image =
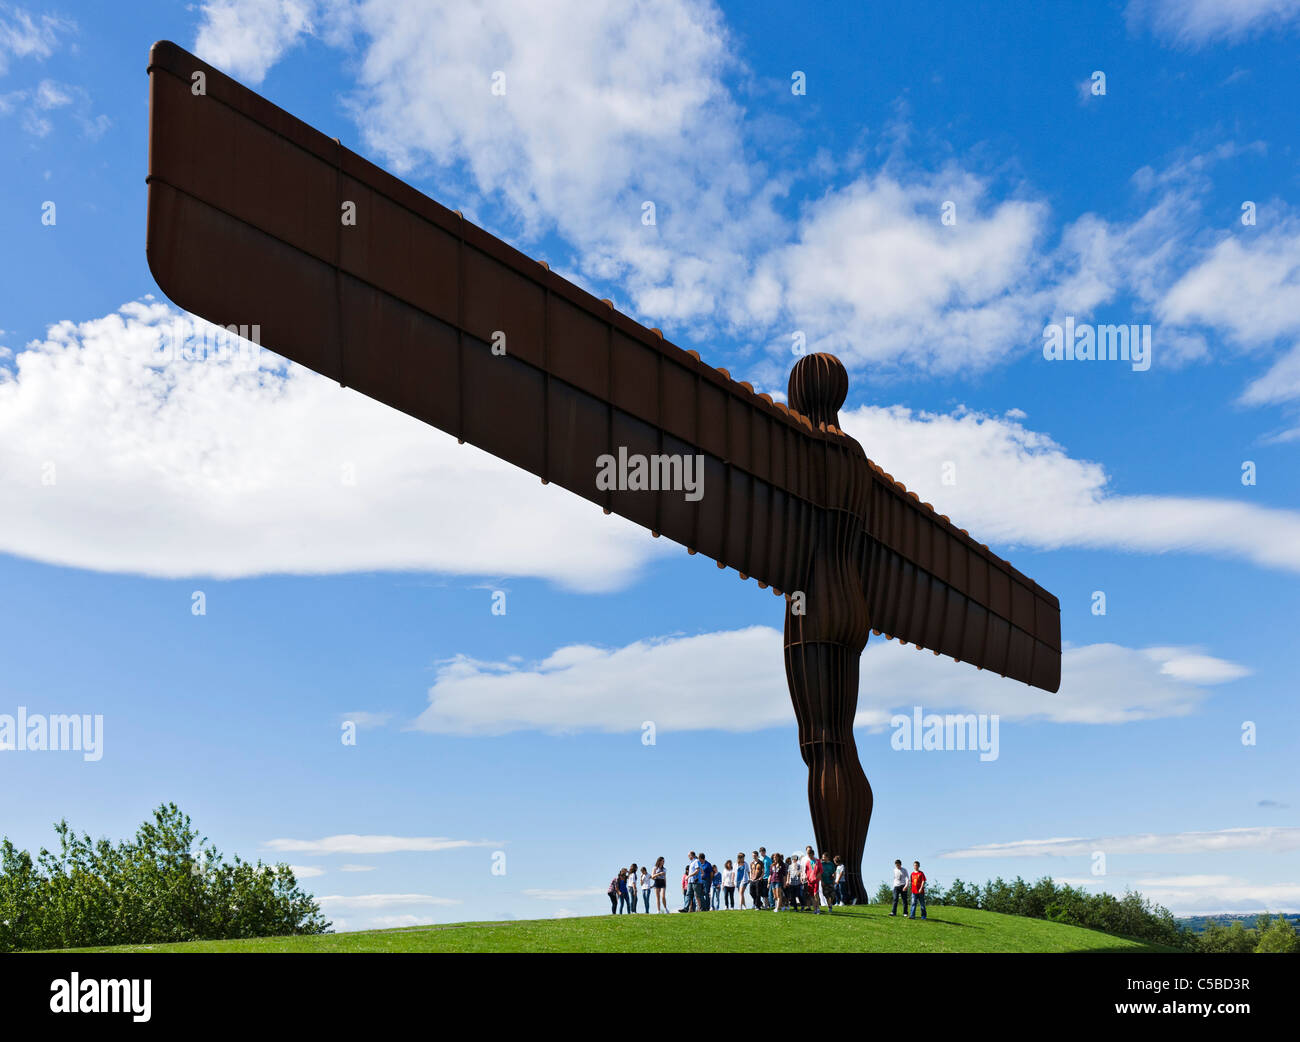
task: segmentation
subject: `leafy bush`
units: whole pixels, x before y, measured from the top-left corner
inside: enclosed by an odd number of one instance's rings
[[[6,951],[325,933],[330,927],[313,898],[299,889],[289,866],[246,862],[236,856],[231,864],[192,827],[190,818],[171,803],[159,806],[131,840],[116,844],[73,833],[65,820],[54,827],[60,841],[57,853],[42,848],[35,859],[5,839],[0,844],[0,951]]]
[[[1286,916],[1279,916],[1274,920],[1267,915],[1263,915],[1258,918],[1256,930],[1258,941],[1254,951],[1258,953],[1300,953],[1300,940],[1293,924]]]

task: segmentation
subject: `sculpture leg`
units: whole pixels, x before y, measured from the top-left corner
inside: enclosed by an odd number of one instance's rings
[[[852,729],[857,701],[861,649],[837,643],[791,641],[791,627],[787,616],[786,673],[798,723],[801,754],[809,770],[808,794],[818,851],[840,856],[845,866],[845,888],[849,901],[863,904],[869,899],[861,874],[861,862],[873,804],[872,791],[860,763]]]

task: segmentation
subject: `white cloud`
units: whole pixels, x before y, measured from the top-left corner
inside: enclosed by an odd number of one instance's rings
[[[803,216],[794,243],[775,250],[761,262],[756,281],[771,318],[783,313],[808,334],[812,348],[835,351],[850,368],[869,362],[890,361],[927,369],[981,368],[1038,346],[1025,334],[1041,326],[1046,302],[1032,286],[1040,277],[1026,278],[1041,261],[1035,248],[1046,224],[1047,208],[1036,201],[991,201],[986,184],[955,168],[924,179],[914,178],[905,183],[887,174],[862,178],[814,203]],[[946,201],[955,204],[956,224],[942,225],[939,216]]]
[[[1160,663],[1160,673],[1193,684],[1216,684],[1228,682],[1249,675],[1250,670],[1237,664],[1199,653],[1193,649],[1167,648],[1149,648],[1144,651],[1152,660]]]
[[[345,872],[366,872],[375,870],[375,866],[355,864],[345,864],[340,866],[338,870]]]
[[[178,312],[149,300],[124,305],[118,313],[81,323],[60,322],[14,357],[15,372],[0,368],[0,550],[56,564],[165,577],[209,575],[224,578],[273,573],[314,574],[372,570],[427,570],[454,574],[539,576],[584,591],[621,587],[655,555],[667,552],[642,530],[507,464],[306,370],[264,353],[261,370],[242,369],[238,355],[150,365]]]
[[[273,839],[263,844],[269,849],[282,852],[308,853],[317,855],[340,854],[355,854],[372,855],[411,851],[430,852],[475,847],[499,845],[487,840],[473,841],[452,839],[441,837],[408,837],[381,835],[341,834],[314,840],[306,840],[283,838]]]
[[[1229,885],[1233,882],[1233,877],[1222,875],[1179,875],[1168,877],[1153,877],[1137,879],[1135,883],[1142,887],[1205,887],[1209,886],[1218,887]]]
[[[1117,881],[1109,876],[1053,877],[1054,883],[1121,896],[1127,890],[1137,891],[1144,897],[1167,908],[1176,916],[1234,914],[1257,912],[1300,912],[1300,885],[1285,883],[1259,883],[1230,875],[1190,874],[1134,878],[1126,881]]]
[[[941,857],[947,859],[1058,856],[1091,856],[1096,850],[1104,851],[1108,854],[1198,854],[1249,851],[1282,853],[1300,850],[1300,827],[1279,827],[1246,827],[1208,831],[1161,834],[1153,833],[1087,838],[1058,838],[985,844],[943,853]]]
[[[305,34],[310,33],[319,6],[315,0],[208,0],[202,6],[202,18],[197,35],[195,53],[210,64],[254,85],[261,83],[270,67]]]
[[[446,906],[461,904],[460,900],[423,894],[380,893],[361,895],[328,895],[316,898],[324,911],[331,912],[334,908],[365,910],[399,907]]]
[[[1263,32],[1291,28],[1300,17],[1300,0],[1130,0],[1125,14],[1131,26],[1150,26],[1159,35],[1179,44],[1196,47],[1216,41],[1234,42]]]
[[[1166,290],[1157,309],[1163,321],[1179,325],[1200,324],[1214,328],[1245,349],[1258,347],[1281,337],[1300,334],[1300,219],[1288,215],[1266,228],[1245,228],[1220,240]]]
[[[713,729],[741,732],[794,724],[784,672],[781,632],[772,627],[754,626],[746,629],[639,641],[617,649],[565,646],[540,663],[481,662],[462,655],[441,665],[416,729],[437,733],[490,735],[519,730],[633,732],[651,720],[658,731]],[[858,727],[881,730],[894,711],[920,705],[928,711],[956,710],[997,713],[1006,721],[1040,719],[1063,723],[1112,723],[1187,715],[1207,696],[1204,687],[1246,674],[1242,666],[1179,648],[1137,650],[1104,643],[1064,651],[1061,690],[1053,696],[956,661],[873,638],[862,655]]]
[[[324,875],[327,869],[317,866],[308,866],[290,865],[289,867],[297,879],[302,879],[316,877]]]
[[[68,109],[72,118],[80,127],[84,136],[95,141],[112,125],[109,117],[103,114],[94,114],[90,95],[83,88],[44,78],[36,87],[16,90],[0,96],[0,115],[8,115],[15,112],[21,113],[21,123],[25,132],[37,138],[44,138],[54,131],[52,114],[61,109]]]
[[[6,72],[10,58],[29,58],[43,59],[52,55],[60,37],[75,28],[72,23],[58,16],[48,14],[34,15],[25,9],[0,3],[0,76]]]
[[[1268,370],[1249,384],[1239,399],[1243,405],[1267,405],[1300,399],[1300,343],[1298,343],[1274,362]],[[1289,436],[1280,436],[1278,440],[1291,440],[1299,432],[1291,431]]]
[[[1235,914],[1254,912],[1300,912],[1300,883],[1260,883],[1237,877],[1222,875],[1175,875],[1170,877],[1139,878],[1134,881],[1133,887],[1150,899],[1169,908],[1177,915]]]
[[[390,915],[376,916],[367,921],[365,929],[388,929],[407,928],[416,926],[429,925],[431,921],[426,917],[411,914],[401,914],[397,915]]]
[[[539,900],[556,901],[573,901],[595,896],[603,896],[607,891],[602,887],[589,887],[587,888],[563,889],[546,889],[530,888],[523,891],[525,895]]]

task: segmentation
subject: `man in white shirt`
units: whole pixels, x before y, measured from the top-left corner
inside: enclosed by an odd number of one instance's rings
[[[893,909],[890,914],[892,916],[896,915],[900,898],[901,897],[903,904],[903,913],[905,917],[908,915],[910,895],[910,885],[908,873],[903,869],[901,860],[895,859],[893,873]]]

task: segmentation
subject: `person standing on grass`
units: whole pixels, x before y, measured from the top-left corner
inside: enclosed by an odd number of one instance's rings
[[[893,904],[890,916],[896,915],[900,899],[902,900],[904,917],[908,914],[909,902],[909,882],[908,875],[902,866],[901,860],[895,859],[893,873]]]
[[[831,856],[823,851],[820,861],[821,872],[819,890],[820,897],[825,903],[828,911],[832,911],[837,900],[834,885],[834,875],[835,867]]]
[[[846,869],[841,857],[837,855],[833,858],[834,870],[833,881],[838,902],[842,905],[847,905],[848,903],[844,880]]]
[[[684,870],[682,879],[683,903],[682,912],[690,911],[692,902],[691,885],[691,874],[692,866],[696,864],[696,854],[692,851],[689,856],[688,864]]]
[[[771,874],[769,878],[769,892],[771,896],[770,903],[773,911],[778,912],[787,908],[788,880],[788,867],[782,855],[778,853],[771,857]]]
[[[628,911],[628,889],[627,868],[621,868],[617,879],[618,901],[618,911],[625,913]]]
[[[805,892],[807,896],[807,903],[811,905],[814,914],[821,915],[820,898],[821,881],[823,873],[821,860],[814,856],[807,858],[805,874]]]
[[[783,884],[783,892],[785,903],[794,910],[798,911],[802,909],[802,877],[801,868],[797,854],[791,854],[785,861],[786,869]]]
[[[721,909],[723,879],[723,871],[716,866],[712,866],[712,910],[719,910]]]
[[[838,895],[835,886],[835,865],[830,853],[823,852],[821,856],[821,893],[827,905],[828,910],[832,910],[838,899]]]
[[[638,867],[636,863],[632,863],[628,870],[629,913],[632,914],[636,913],[638,900],[637,888],[638,878]]]
[[[760,847],[756,855],[761,858],[762,863],[761,884],[762,895],[765,907],[771,907],[772,901],[768,892],[772,859],[767,854],[765,847]]]
[[[693,891],[696,911],[705,911],[710,909],[710,899],[712,865],[708,862],[705,854],[701,852],[698,858],[698,870],[694,882]]]
[[[640,871],[639,883],[643,899],[643,914],[649,914],[650,892],[652,885],[652,879],[648,870],[643,866]]]
[[[725,863],[722,875],[722,891],[725,908],[735,910],[736,869],[729,858]]]
[[[914,861],[913,868],[910,878],[912,901],[911,918],[915,919],[917,906],[920,905],[922,921],[926,919],[926,876],[921,870],[919,861]]]
[[[750,884],[749,875],[749,866],[746,862],[744,852],[738,852],[737,857],[735,875],[737,885],[739,892],[739,910],[745,910],[745,896]]]
[[[756,851],[750,865],[750,878],[751,894],[754,909],[763,909],[762,892],[762,860],[758,856]]]
[[[655,864],[652,873],[653,886],[655,894],[657,913],[665,913],[669,912],[666,894],[666,872],[665,857],[659,856]]]
[[[614,877],[611,882],[608,889],[608,895],[611,901],[611,914],[617,914],[618,904],[618,877]]]

